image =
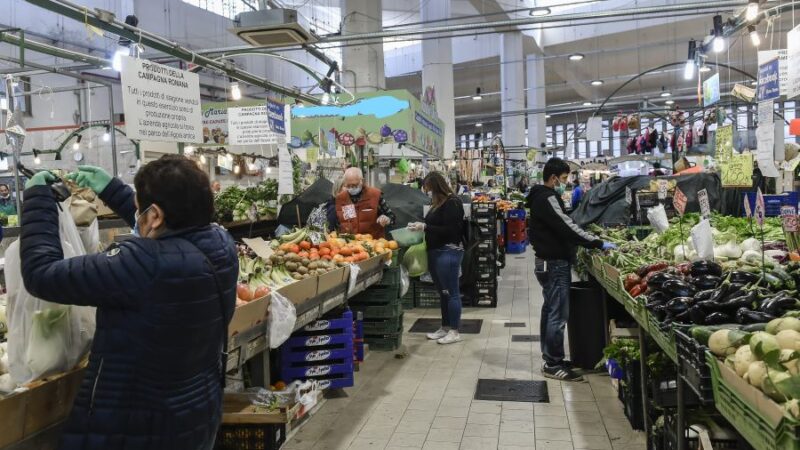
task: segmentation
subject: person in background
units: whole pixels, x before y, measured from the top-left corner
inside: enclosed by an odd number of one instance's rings
[[[583,188],[580,182],[580,177],[578,171],[573,171],[574,181],[574,187],[572,191],[571,202],[571,210],[575,210],[581,202],[584,193]]]
[[[15,215],[17,214],[16,203],[15,197],[11,194],[9,186],[6,184],[0,184],[0,213],[6,216]]]
[[[528,188],[528,186],[527,177],[524,176],[520,178],[520,180],[517,185],[517,189],[522,193],[526,193]]]
[[[337,230],[343,233],[358,234],[368,234],[377,239],[385,236],[385,227],[395,223],[396,218],[386,202],[382,193],[379,189],[364,185],[362,169],[352,167],[345,170],[343,188],[334,198],[335,215],[329,218],[329,224],[332,230]]]
[[[537,280],[542,284],[544,301],[540,316],[541,349],[545,364],[542,370],[543,376],[566,381],[581,381],[583,377],[574,372],[569,361],[565,360],[564,343],[564,329],[569,316],[569,293],[571,282],[572,263],[576,254],[576,246],[597,249],[607,249],[614,248],[613,244],[605,243],[597,237],[581,229],[566,213],[561,196],[564,191],[570,171],[569,165],[561,159],[555,157],[548,160],[543,170],[543,184],[532,187],[527,199],[531,213],[529,225],[529,234],[535,253],[535,273]]]
[[[64,259],[59,233],[59,206],[48,184],[55,179],[49,171],[37,172],[25,185],[20,242],[21,273],[26,290],[34,296],[55,303],[96,307],[96,328],[86,371],[61,437],[60,450],[84,449],[95,450],[133,449],[212,450],[222,413],[228,327],[235,306],[238,271],[237,248],[231,236],[221,227],[212,224],[213,198],[208,177],[194,162],[180,155],[166,155],[142,167],[134,177],[135,190],[97,167],[82,166],[68,178],[92,190],[133,229],[134,237],[111,246],[106,252]]]
[[[663,170],[660,162],[658,161],[657,161],[653,163],[653,169],[650,173],[649,175],[652,176],[662,176],[666,175],[665,171]]]
[[[431,172],[423,182],[423,189],[431,199],[431,208],[423,222],[410,223],[407,228],[413,231],[424,231],[428,255],[428,267],[435,286],[440,295],[442,326],[435,332],[427,335],[428,339],[435,340],[440,344],[451,344],[461,340],[459,332],[461,316],[461,299],[459,287],[460,270],[464,252],[462,244],[464,221],[463,203],[451,190],[442,174],[438,172]]]
[[[221,190],[221,183],[220,185],[219,181],[214,181],[211,185],[211,189],[213,194],[215,195],[219,193]]]

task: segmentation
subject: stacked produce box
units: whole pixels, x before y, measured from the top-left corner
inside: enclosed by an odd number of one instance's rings
[[[352,309],[360,313],[363,318],[361,325],[363,332],[364,340],[371,350],[395,350],[402,344],[403,320],[403,304],[400,285],[401,271],[400,267],[393,267],[384,271],[382,280],[371,288],[349,300],[349,304]]]
[[[474,306],[485,306],[496,307],[497,301],[497,209],[496,203],[473,203],[471,208],[471,219],[478,231],[478,242],[475,255],[476,261],[476,274],[477,280],[473,295]]]
[[[512,254],[520,254],[525,252],[528,242],[526,220],[526,214],[524,209],[516,209],[506,212],[506,245],[507,253]]]
[[[346,310],[335,318],[319,320],[308,325],[293,334],[281,347],[281,377],[284,382],[288,383],[295,380],[303,380],[314,379],[319,381],[321,389],[351,387],[354,383],[353,374],[354,368],[353,312]]]

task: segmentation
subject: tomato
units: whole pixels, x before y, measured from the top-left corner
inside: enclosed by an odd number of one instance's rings
[[[331,255],[329,254],[324,254],[326,255],[322,255],[321,258],[329,261],[333,259]]]
[[[300,251],[300,247],[296,244],[292,244],[290,247],[290,251],[293,253],[299,253]]]
[[[331,253],[331,252],[330,248],[320,248],[319,253],[321,256],[330,255]]]
[[[302,251],[298,253],[298,256],[301,258],[307,258],[309,257],[309,253],[305,251]]]
[[[311,243],[308,241],[301,241],[299,245],[300,249],[307,250],[309,250],[311,247]]]
[[[320,243],[319,246],[318,246],[320,250],[325,249],[329,249],[331,248],[331,244],[328,242],[324,242]]]
[[[237,286],[237,297],[246,302],[252,301],[253,297],[252,292],[247,284],[243,283],[239,283]]]
[[[320,255],[317,253],[312,253],[309,255],[309,259],[312,261],[318,260],[320,259]]]

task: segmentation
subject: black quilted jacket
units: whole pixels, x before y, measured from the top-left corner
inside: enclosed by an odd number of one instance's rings
[[[37,186],[25,190],[22,216],[21,259],[23,280],[27,290],[36,297],[57,303],[96,306],[96,330],[88,367],[63,434],[60,449],[195,450],[210,444],[220,420],[222,391],[220,366],[223,337],[234,308],[238,261],[234,242],[226,231],[216,226],[172,231],[156,239],[132,238],[102,253],[64,260],[60,243],[57,205],[49,187]],[[134,195],[132,189],[115,178],[100,197],[132,227],[134,219]]]

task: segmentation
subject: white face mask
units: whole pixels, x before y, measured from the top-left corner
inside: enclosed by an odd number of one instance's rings
[[[355,196],[361,193],[362,189],[362,187],[360,184],[358,187],[352,188],[347,188],[348,193],[352,196]]]
[[[433,194],[432,191],[427,191],[426,194],[428,197],[432,199],[433,198]]]

